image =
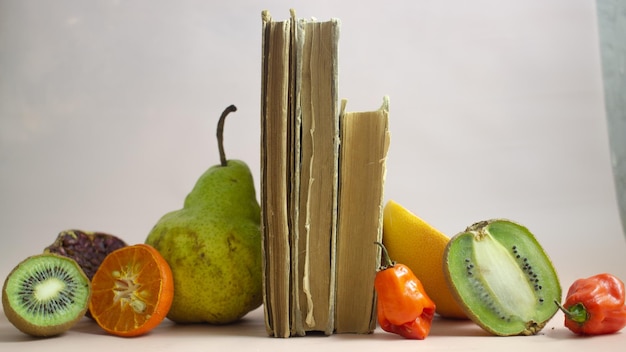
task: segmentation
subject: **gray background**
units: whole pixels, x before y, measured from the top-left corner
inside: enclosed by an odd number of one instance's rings
[[[604,88],[605,108],[607,118],[611,156],[622,223],[626,235],[626,71],[626,42],[623,38],[626,34],[626,0],[597,0],[598,23]]]
[[[200,174],[218,161],[214,131],[218,115],[230,103],[240,108],[226,123],[226,151],[229,158],[243,159],[250,165],[258,188],[259,146],[261,11],[268,8],[277,20],[289,17],[289,7],[294,7],[300,17],[341,18],[339,97],[348,99],[348,110],[378,109],[384,94],[391,96],[391,139],[385,197],[399,202],[450,236],[476,221],[497,217],[509,218],[529,226],[550,254],[565,286],[575,278],[609,270],[626,278],[626,247],[619,219],[605,114],[597,14],[594,0],[473,1],[447,0],[337,2],[243,1],[158,1],[0,0],[0,237],[0,274],[3,278],[24,257],[40,252],[62,229],[77,228],[115,233],[131,243],[141,242],[163,213],[178,208]]]

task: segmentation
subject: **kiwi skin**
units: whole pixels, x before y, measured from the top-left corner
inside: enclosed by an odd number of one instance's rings
[[[532,233],[526,227],[507,219],[493,219],[473,224],[464,231],[452,237],[445,250],[443,263],[445,276],[450,289],[460,306],[471,320],[490,333],[497,336],[533,335],[539,332],[558,310],[550,303],[561,298],[561,288],[557,274],[551,261]]]
[[[9,274],[4,282],[2,292],[2,303],[4,312],[7,318],[17,329],[26,334],[36,337],[50,337],[62,334],[68,330],[73,326],[84,316],[87,309],[91,294],[91,283],[80,266],[72,259],[64,256],[50,253],[45,253],[31,256],[19,263]],[[67,261],[74,265],[79,276],[79,280],[86,286],[88,295],[82,303],[84,307],[75,314],[75,318],[67,320],[61,323],[52,325],[40,324],[30,321],[16,310],[11,303],[11,300],[7,291],[7,287],[11,277],[16,271],[20,270],[20,266],[28,261],[35,260],[47,260],[47,257],[60,258],[65,261]]]

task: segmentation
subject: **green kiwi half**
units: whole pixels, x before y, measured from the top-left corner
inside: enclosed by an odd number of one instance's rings
[[[70,329],[86,312],[91,294],[91,286],[89,280],[79,265],[71,258],[54,254],[41,254],[27,258],[15,267],[5,280],[2,293],[2,302],[4,311],[9,321],[21,331],[29,335],[41,337],[58,335]]]
[[[549,258],[532,233],[525,227],[506,219],[494,219],[474,224],[452,238],[449,242],[444,254],[444,271],[447,282],[459,304],[465,311],[468,317],[488,332],[500,336],[523,335],[533,335],[540,331],[555,314],[559,308],[552,302],[561,300],[561,288],[557,274]]]

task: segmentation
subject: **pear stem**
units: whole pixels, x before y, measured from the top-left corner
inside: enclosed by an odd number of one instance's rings
[[[223,111],[219,119],[217,127],[217,138],[220,158],[220,162],[221,166],[227,166],[227,160],[225,154],[223,143],[223,136],[224,124],[226,116],[231,112],[235,112],[237,109],[234,105],[230,105]]]

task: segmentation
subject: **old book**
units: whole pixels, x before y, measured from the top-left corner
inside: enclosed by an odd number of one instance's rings
[[[292,9],[290,20],[274,22],[268,12],[263,12],[262,145],[262,216],[264,240],[265,306],[267,331],[273,336],[304,335],[311,330],[331,334],[334,330],[334,313],[335,275],[334,260],[337,200],[339,131],[339,119],[337,91],[339,20],[321,21],[297,18]]]
[[[290,190],[288,169],[289,165],[289,149],[287,143],[287,137],[289,126],[289,97],[290,41],[291,29],[290,20],[277,22],[273,21],[268,11],[262,13],[262,88],[261,111],[261,178],[260,182],[262,239],[264,283],[264,306],[266,327],[269,335],[280,337],[290,336],[290,298],[291,294],[290,279],[290,252],[288,199]]]
[[[295,248],[297,252],[294,264],[294,286],[296,290],[296,318],[294,327],[297,335],[302,335],[309,331],[318,331],[332,335],[334,324],[335,262],[334,262],[337,201],[339,130],[339,117],[337,91],[337,61],[339,30],[339,22],[334,19],[322,22],[311,20],[298,19],[295,36],[296,52],[301,54],[295,61],[297,82],[296,89],[300,110],[300,129],[294,133],[300,134],[299,171],[297,177],[299,199],[297,205],[298,211],[294,220],[294,230],[296,234]]]
[[[336,254],[337,258],[336,289],[336,318],[335,325],[337,333],[371,333],[376,325],[376,316],[374,280],[380,260],[380,248],[373,242],[382,240],[382,228],[383,192],[386,168],[386,159],[390,138],[388,125],[389,101],[385,96],[382,106],[376,111],[352,112],[345,111],[346,101],[342,101],[340,124],[341,145],[340,150],[338,214]]]
[[[267,11],[263,12],[263,48],[261,116],[261,188],[265,319],[268,334],[277,337],[303,336],[312,331],[329,335],[333,333],[369,333],[375,325],[375,305],[373,279],[380,259],[379,249],[373,242],[381,239],[382,201],[386,154],[389,138],[387,125],[388,115],[388,98],[379,110],[368,112],[345,112],[345,102],[341,115],[338,106],[338,45],[340,24],[338,20],[321,21],[297,18],[293,9],[288,20],[274,22]]]
[[[290,114],[289,145],[291,149],[290,156],[290,184],[291,188],[289,208],[291,259],[291,298],[290,335],[302,336],[306,334],[303,324],[303,317],[301,311],[300,295],[301,289],[300,278],[301,272],[297,271],[300,253],[299,243],[300,233],[298,222],[300,215],[300,206],[301,156],[301,132],[302,124],[301,93],[302,53],[304,45],[303,34],[303,21],[297,19],[295,12],[292,8],[291,13],[290,81],[290,97],[291,107]]]

